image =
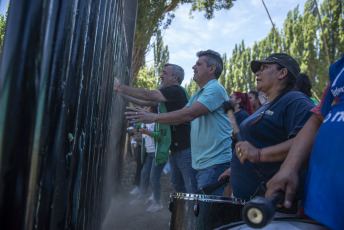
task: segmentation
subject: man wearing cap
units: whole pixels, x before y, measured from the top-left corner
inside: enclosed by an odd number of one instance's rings
[[[234,196],[239,198],[248,199],[256,195],[264,195],[265,191],[262,185],[268,181],[279,169],[281,164],[285,158],[293,142],[293,139],[309,118],[311,114],[310,110],[314,107],[314,103],[305,95],[299,92],[293,91],[295,83],[300,71],[299,65],[296,60],[287,54],[281,53],[274,53],[265,59],[251,62],[251,69],[256,76],[257,84],[257,90],[261,91],[267,94],[267,102],[253,114],[241,123],[240,127],[240,131],[243,141],[236,144],[235,149],[235,154],[233,154],[231,164],[231,184]]]

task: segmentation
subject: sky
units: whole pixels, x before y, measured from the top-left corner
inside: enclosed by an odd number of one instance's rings
[[[0,0],[0,13],[4,15],[6,12],[7,7],[9,0]]]
[[[168,29],[163,32],[164,45],[168,45],[170,56],[169,62],[180,65],[185,70],[185,77],[182,85],[189,83],[193,76],[193,72],[192,67],[197,60],[196,53],[201,50],[213,49],[221,54],[227,53],[227,57],[230,57],[234,48],[235,44],[240,44],[243,39],[246,47],[252,47],[255,41],[259,41],[265,38],[268,34],[272,26],[263,4],[261,0],[236,0],[233,7],[229,10],[221,10],[215,12],[215,18],[209,20],[205,19],[202,12],[193,12],[193,18],[189,17],[190,4],[181,5],[175,12],[175,17]],[[303,15],[303,8],[306,0],[264,0],[265,4],[269,11],[271,17],[278,30],[283,29],[283,24],[288,12],[299,5],[299,10]],[[4,14],[9,0],[0,0],[0,13]],[[153,64],[153,53],[151,50],[146,56],[146,61],[149,66]],[[318,0],[319,7],[324,0]]]
[[[236,0],[233,7],[229,10],[221,10],[215,12],[215,18],[209,20],[205,19],[202,12],[193,13],[194,18],[190,20],[189,15],[190,5],[184,4],[176,10],[174,18],[169,28],[163,32],[163,40],[165,45],[168,45],[170,56],[169,63],[180,65],[185,70],[185,77],[182,85],[189,83],[193,76],[193,72],[192,67],[197,60],[196,53],[201,50],[213,49],[221,54],[227,53],[227,58],[232,55],[232,51],[236,44],[240,44],[243,39],[246,47],[252,47],[255,41],[259,41],[265,38],[271,30],[272,25],[261,0]],[[283,24],[288,12],[294,9],[298,4],[300,13],[303,14],[304,5],[307,0],[263,0],[275,25],[279,31],[283,28]],[[153,55],[151,50],[146,56],[147,65],[152,65]],[[318,1],[319,6],[322,1]]]

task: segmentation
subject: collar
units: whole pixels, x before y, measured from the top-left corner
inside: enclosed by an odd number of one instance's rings
[[[207,87],[216,82],[218,82],[218,80],[217,79],[213,79],[211,80],[203,87],[201,89],[207,88]]]

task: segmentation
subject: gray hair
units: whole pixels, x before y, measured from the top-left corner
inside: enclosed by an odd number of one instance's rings
[[[174,76],[178,76],[178,81],[179,85],[181,84],[184,79],[184,72],[183,68],[175,64],[165,63],[167,64],[164,64],[163,68],[164,68],[168,66],[172,66],[172,75]]]
[[[218,79],[220,76],[222,72],[223,68],[223,61],[219,53],[216,52],[212,50],[207,50],[205,51],[201,51],[197,52],[197,57],[200,58],[201,56],[205,56],[205,62],[206,62],[208,67],[214,65],[216,68],[215,73],[215,77]]]

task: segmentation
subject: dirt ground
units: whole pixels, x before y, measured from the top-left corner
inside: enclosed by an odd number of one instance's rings
[[[135,206],[130,206],[129,203],[134,197],[128,193],[134,188],[133,182],[135,169],[135,163],[128,157],[125,163],[120,192],[113,198],[106,218],[102,225],[102,230],[149,230],[168,230],[171,214],[168,208],[169,197],[170,193],[173,193],[173,189],[170,185],[169,180],[169,174],[162,174],[161,183],[162,181],[162,201],[164,208],[154,213],[150,213],[145,211],[150,204]],[[149,190],[147,194],[151,194],[151,190]]]

